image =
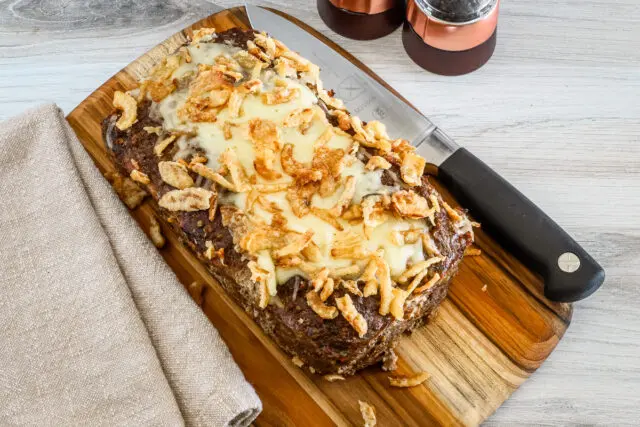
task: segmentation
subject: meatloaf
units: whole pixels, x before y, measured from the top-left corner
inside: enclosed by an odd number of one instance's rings
[[[383,124],[376,121],[365,123],[348,112],[343,103],[322,87],[319,67],[264,33],[234,29],[218,33],[211,29],[196,30],[191,41],[156,65],[134,90],[114,93],[114,113],[103,121],[104,139],[121,174],[134,181],[155,199],[158,216],[170,224],[227,292],[298,365],[320,374],[349,374],[380,361],[393,359],[392,350],[399,335],[420,326],[443,300],[467,246],[474,240],[471,225],[463,210],[451,208],[424,176],[425,162],[406,140],[390,138]]]

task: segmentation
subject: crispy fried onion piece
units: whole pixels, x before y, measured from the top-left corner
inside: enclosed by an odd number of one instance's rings
[[[336,233],[330,252],[331,256],[334,258],[357,259],[365,259],[368,255],[363,246],[363,239],[359,234],[353,231],[348,231],[344,232]]]
[[[224,264],[224,248],[222,248],[216,249],[212,242],[210,241],[206,241],[205,244],[206,249],[204,253],[205,257],[210,260],[219,259],[221,260],[222,264]]]
[[[310,284],[314,291],[319,292],[322,288],[329,277],[330,271],[327,267],[323,268],[315,274]]]
[[[157,127],[149,126],[145,126],[144,125],[143,130],[149,134],[155,134],[159,136],[161,136],[162,132],[162,127],[158,126]]]
[[[332,271],[331,275],[334,277],[338,278],[352,276],[356,275],[361,272],[360,271],[361,269],[358,265],[355,264],[345,267],[336,268]]]
[[[269,56],[261,49],[257,46],[255,42],[249,39],[246,43],[248,52],[260,60],[268,63],[270,60]]]
[[[300,257],[296,256],[286,256],[288,257],[279,258],[274,260],[274,264],[279,267],[286,268],[292,268],[300,266],[303,262],[303,261]]]
[[[206,28],[201,28],[193,31],[192,40],[192,44],[195,44],[201,41],[210,41],[215,36],[216,32],[215,28],[212,27]]]
[[[254,40],[255,44],[263,49],[265,54],[271,59],[275,58],[276,52],[276,45],[273,39],[267,36],[263,33],[256,33]]]
[[[324,319],[335,319],[338,315],[338,311],[335,307],[331,306],[327,306],[321,299],[319,294],[312,290],[306,294],[306,298],[308,306],[311,307],[314,312]]]
[[[180,163],[171,161],[162,161],[158,163],[159,172],[161,177],[164,182],[176,188],[181,189],[189,188],[194,186],[194,182],[190,175],[189,175],[187,167]]]
[[[358,204],[353,204],[343,212],[342,217],[344,219],[348,221],[355,221],[359,220],[363,218],[363,213],[362,206]]]
[[[262,193],[275,193],[285,191],[290,187],[290,183],[277,183],[273,184],[269,183],[267,184],[252,184],[252,188]]]
[[[360,410],[364,423],[364,427],[375,427],[377,423],[375,408],[370,404],[366,402],[358,400]]]
[[[150,220],[149,233],[151,240],[155,247],[161,248],[165,245],[166,241],[159,224],[157,220],[153,217],[151,217]]]
[[[260,92],[263,82],[256,78],[252,78],[252,79],[235,88],[231,93],[227,106],[227,110],[229,118],[236,118],[240,116],[242,104],[245,98],[248,94]]]
[[[297,77],[297,70],[296,70],[293,62],[285,58],[279,58],[274,61],[274,68],[279,77],[285,78],[286,77]]]
[[[425,267],[422,271],[418,272],[413,278],[411,282],[406,290],[408,294],[410,294],[420,285],[423,280],[427,275],[429,271],[428,267]]]
[[[111,183],[114,189],[114,190],[122,201],[130,209],[134,209],[139,206],[147,195],[147,193],[130,179],[123,176],[117,173],[110,173],[105,176]]]
[[[287,142],[282,149],[281,156],[281,166],[285,173],[295,178],[299,185],[303,185],[310,182],[319,181],[322,179],[323,175],[322,171],[318,170],[313,170],[296,161],[293,155],[293,144]]]
[[[228,76],[233,78],[237,82],[244,78],[243,74],[241,74],[242,68],[238,62],[232,57],[226,53],[222,53],[214,58],[215,65]]]
[[[191,158],[191,162],[194,163],[200,163],[204,164],[208,162],[208,158],[198,153],[199,154],[197,154]],[[182,160],[178,160],[179,163]]]
[[[270,296],[269,292],[268,285],[269,280],[272,273],[261,267],[255,261],[251,261],[247,264],[251,272],[251,280],[257,283],[258,287],[258,306],[262,309],[266,308],[269,302]]]
[[[175,141],[176,137],[176,135],[172,135],[162,140],[155,145],[153,150],[156,155],[156,156],[160,157],[164,151],[169,145]]]
[[[281,248],[273,252],[272,255],[276,258],[280,258],[296,254],[300,252],[310,243],[314,233],[311,229],[302,234],[298,235],[293,238],[290,242]]]
[[[280,56],[285,58],[291,61],[296,70],[302,72],[311,70],[313,64],[308,60],[304,58],[295,52],[288,50],[280,52]]]
[[[320,294],[320,298],[323,302],[327,300],[333,293],[334,289],[334,279],[332,278],[328,278],[324,283],[322,290]]]
[[[407,152],[404,156],[400,170],[403,181],[410,186],[416,186],[421,184],[422,177],[426,163],[424,158],[412,152]]]
[[[300,73],[300,81],[307,85],[315,85],[316,91],[320,91],[323,90],[323,83],[320,77],[320,68],[316,64],[310,63],[308,70]]]
[[[421,272],[426,269],[435,264],[439,263],[445,259],[442,257],[436,256],[423,261],[418,262],[414,264],[406,270],[398,277],[397,281],[402,284],[406,283],[409,279],[414,277]]]
[[[249,181],[245,172],[239,160],[235,151],[229,147],[218,158],[219,163],[225,167],[229,173],[229,175],[233,184],[235,192],[244,192],[249,191],[250,187]]]
[[[408,377],[389,377],[389,381],[391,386],[396,387],[402,387],[404,388],[409,387],[413,387],[421,384],[431,376],[425,372],[419,372]]]
[[[312,241],[310,241],[309,244],[304,247],[301,252],[302,256],[311,262],[320,262],[322,259],[322,254],[318,246]]]
[[[239,245],[241,240],[247,233],[249,227],[247,215],[242,211],[234,206],[230,205],[221,205],[219,209],[223,226],[228,228],[232,235],[234,245]]]
[[[284,238],[285,234],[282,230],[266,225],[258,225],[245,233],[240,240],[239,245],[243,250],[251,254],[256,254],[260,251],[265,250],[270,250],[279,247]]]
[[[376,275],[378,268],[378,264],[375,258],[372,258],[368,263],[364,271],[359,280],[364,282],[365,286],[363,290],[363,295],[366,297],[377,294],[378,292],[378,280],[376,279]]]
[[[386,130],[386,126],[382,123],[374,120],[367,123],[363,128],[375,139],[390,140]]]
[[[230,56],[226,54],[220,54],[214,58],[214,62],[218,65],[229,71],[234,71],[236,72],[241,71],[242,67],[240,65],[235,59]]]
[[[332,110],[328,113],[335,117],[339,128],[344,131],[350,130],[351,126],[351,119],[348,113],[345,112],[341,110]]]
[[[371,195],[364,198],[361,204],[362,210],[364,235],[369,239],[373,230],[379,225],[387,221],[388,216],[386,211],[391,201],[387,195],[377,195]]]
[[[441,255],[441,253],[433,239],[430,234],[425,232],[426,233],[422,233],[421,237],[423,249],[425,253],[432,257]]]
[[[194,172],[201,176],[214,182],[232,191],[238,192],[235,185],[218,173],[209,168],[200,162],[196,162],[192,161],[189,165],[189,168]]]
[[[313,195],[317,190],[318,186],[315,182],[303,185],[296,185],[288,189],[286,197],[291,207],[294,214],[298,217],[302,217],[311,212],[310,204]]]
[[[223,135],[226,141],[233,137],[232,131],[232,127],[237,126],[237,125],[228,121],[225,121],[223,125]]]
[[[447,202],[443,202],[443,206],[447,214],[452,221],[457,222],[462,221],[463,219],[462,215],[455,209],[450,206]]]
[[[392,151],[396,154],[402,160],[407,153],[412,153],[415,151],[415,147],[406,139],[397,139],[392,142]]]
[[[277,179],[281,177],[280,173],[274,170],[277,154],[281,147],[279,131],[277,125],[273,121],[257,118],[255,118],[249,121],[249,136],[253,144],[256,157],[254,164],[257,173],[266,179],[271,180]]]
[[[362,297],[363,295],[362,291],[358,288],[356,280],[341,280],[340,282],[340,286],[341,286],[354,295]]]
[[[343,213],[345,209],[349,206],[354,196],[356,188],[356,180],[354,176],[348,176],[345,181],[344,189],[340,197],[334,206],[329,210],[329,214],[335,217],[340,217]]]
[[[430,208],[426,199],[412,191],[402,190],[394,193],[391,197],[391,204],[397,214],[406,218],[417,219],[434,216],[435,208]]]
[[[300,97],[301,92],[299,88],[292,87],[280,85],[275,87],[273,91],[269,92],[262,93],[262,102],[267,105],[274,105],[278,104],[287,103],[299,97]]]
[[[254,191],[252,188],[251,192],[252,194],[251,202],[249,206],[249,210],[252,210],[253,205],[256,203],[264,210],[273,214],[282,212],[282,208],[275,202],[268,199],[263,195],[256,192],[257,196],[256,195],[254,200],[253,195]]]
[[[119,91],[114,92],[113,105],[114,107],[123,113],[116,123],[116,127],[121,130],[125,130],[132,126],[137,120],[137,102],[130,94]]]
[[[141,82],[139,99],[142,100],[148,94],[154,102],[160,102],[167,96],[173,92],[176,88],[176,84],[172,78],[173,73],[179,68],[183,61],[190,62],[190,57],[183,51],[178,54],[169,56],[165,58],[158,64],[152,68],[147,79]]]
[[[342,315],[357,332],[359,337],[363,338],[367,332],[368,328],[367,322],[361,314],[357,310],[349,294],[345,294],[343,297],[335,298],[336,304]]]
[[[319,192],[320,196],[325,197],[331,196],[337,189],[340,179],[340,175],[344,167],[348,157],[343,149],[332,149],[324,145],[315,146],[312,164],[312,170],[317,171],[321,171],[322,177]]]
[[[431,193],[429,196],[429,199],[432,205],[432,207],[435,211],[436,213],[440,213],[441,209],[439,203],[438,198],[435,193]]]
[[[212,222],[214,221],[217,207],[218,203],[218,194],[215,185],[211,185],[211,190],[212,194],[210,198],[210,202],[208,215],[208,219]]]
[[[390,307],[390,312],[393,317],[397,320],[403,320],[404,316],[404,305],[406,300],[409,295],[407,291],[397,288],[392,289],[393,298]]]
[[[244,50],[236,52],[233,56],[233,59],[238,62],[241,67],[248,70],[252,70],[256,65],[258,65],[266,67],[267,65],[254,56],[248,52]]]
[[[321,208],[314,206],[310,207],[310,213],[322,220],[333,226],[336,230],[341,231],[345,230],[341,223],[337,219],[337,218],[330,213],[329,210]]]
[[[381,133],[379,129],[384,127],[380,122],[372,122],[366,125],[368,127],[363,127],[362,122],[357,116],[351,116],[351,127],[355,133],[355,139],[362,145],[368,147],[377,149],[384,153],[389,152],[392,148],[391,143],[387,138],[383,138],[375,137]],[[386,130],[384,134],[386,137]],[[373,126],[369,126],[373,123]]]
[[[130,174],[130,178],[134,181],[144,185],[148,185],[150,182],[148,175],[136,169],[133,169]]]
[[[283,126],[288,127],[297,127],[303,135],[310,126],[312,121],[315,116],[314,110],[310,108],[303,109],[297,109],[288,114],[283,121]]]
[[[380,303],[379,314],[385,315],[389,312],[391,303],[394,297],[392,292],[393,286],[391,279],[389,266],[385,260],[380,256],[376,256],[375,259],[377,267],[376,275],[378,278],[381,298]]]
[[[413,244],[417,242],[421,239],[423,234],[427,232],[423,229],[417,228],[413,228],[406,230],[398,231],[398,234],[401,236],[400,241],[400,245],[407,244]]]
[[[365,169],[371,171],[378,169],[382,169],[385,170],[390,168],[391,167],[391,163],[390,163],[382,157],[378,156],[372,156],[368,161],[366,165],[365,164]]]
[[[318,89],[318,98],[326,105],[334,109],[339,110],[345,110],[345,106],[342,100],[335,98],[331,97],[327,91],[323,89]]]
[[[208,209],[210,206],[211,191],[202,188],[194,187],[183,189],[169,191],[162,196],[158,202],[159,206],[170,211],[180,211],[189,212]]]
[[[439,281],[441,277],[439,273],[435,273],[427,283],[426,283],[422,286],[415,289],[414,292],[416,294],[420,294],[428,290],[432,287]]]
[[[190,84],[186,102],[178,111],[178,117],[183,120],[190,120],[194,122],[216,122],[218,111],[228,102],[233,91],[233,83],[225,73],[219,69],[205,64],[199,64],[197,76]]]

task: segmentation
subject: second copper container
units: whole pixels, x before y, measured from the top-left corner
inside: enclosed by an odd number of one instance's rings
[[[403,23],[405,15],[405,0],[317,0],[317,7],[321,17],[328,27],[337,33],[346,37],[359,40],[369,40],[382,37],[392,32]]]
[[[493,54],[496,44],[499,0],[408,0],[407,9],[407,18],[403,30],[403,44],[410,57],[420,66],[435,73],[445,75],[461,75],[476,70],[487,62]]]

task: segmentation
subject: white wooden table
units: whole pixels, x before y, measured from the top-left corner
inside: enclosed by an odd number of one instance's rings
[[[601,291],[576,305],[572,325],[552,356],[490,419],[487,425],[639,425],[640,418],[640,5],[637,0],[505,1],[501,10],[498,45],[494,56],[485,67],[470,75],[452,78],[436,76],[417,68],[403,51],[399,32],[376,41],[356,42],[335,35],[320,21],[313,0],[279,0],[264,4],[284,10],[323,32],[363,61],[463,145],[467,147],[511,181],[573,235],[604,266],[608,277]],[[214,4],[201,0],[103,0],[0,0],[0,120],[16,114],[28,107],[53,100],[67,112],[123,66],[171,34],[216,10]],[[222,0],[220,6],[235,6],[239,2]]]

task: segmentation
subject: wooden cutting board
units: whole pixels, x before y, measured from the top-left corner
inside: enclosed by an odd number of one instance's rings
[[[163,228],[169,244],[160,252],[183,284],[188,285],[195,281],[210,284],[205,293],[203,309],[227,343],[235,359],[263,401],[264,409],[255,425],[363,425],[357,400],[367,401],[376,407],[379,426],[409,425],[477,425],[497,409],[543,362],[561,339],[570,322],[572,311],[571,305],[550,302],[544,298],[542,280],[481,230],[477,231],[477,244],[482,250],[482,256],[465,258],[437,315],[428,325],[401,339],[396,351],[399,357],[398,374],[425,370],[432,375],[422,386],[406,389],[390,388],[386,374],[377,367],[372,367],[344,381],[330,382],[297,368],[253,322],[244,312],[235,305],[192,254],[182,246],[168,227]],[[249,24],[243,7],[223,11],[204,19],[166,40],[116,74],[72,111],[67,119],[103,174],[114,169],[101,137],[101,121],[112,112],[113,91],[130,89],[157,61],[180,46],[193,29],[212,26],[221,31],[234,27],[248,28]],[[284,14],[280,13],[338,51],[362,69],[385,84],[359,61],[308,26]],[[131,213],[146,231],[153,211],[148,202]],[[444,189],[440,188],[451,203],[455,203]]]

